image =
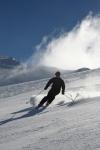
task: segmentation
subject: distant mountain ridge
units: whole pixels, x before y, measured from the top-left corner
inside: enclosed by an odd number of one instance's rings
[[[0,86],[8,85],[11,84],[15,84],[27,82],[41,79],[50,78],[54,76],[55,72],[59,70],[58,68],[52,67],[42,66],[38,66],[32,65],[32,66],[28,64],[18,62],[15,58],[10,57],[6,56],[0,56]],[[68,78],[70,81],[70,77],[72,78],[74,76],[78,77],[80,74],[84,74],[84,76],[89,76],[90,73],[94,75],[95,74],[95,70],[92,70],[88,68],[79,68],[81,69],[73,70],[61,70],[60,68],[61,73],[63,78]],[[100,67],[96,72],[98,71],[98,74],[100,74]]]
[[[15,59],[15,58],[7,56],[0,56],[0,68],[9,68],[7,69],[11,68],[11,69],[16,67],[16,66],[20,65],[20,62]]]
[[[75,72],[79,72],[88,71],[91,69],[89,68],[83,67],[85,68],[80,68],[76,70],[75,71]]]

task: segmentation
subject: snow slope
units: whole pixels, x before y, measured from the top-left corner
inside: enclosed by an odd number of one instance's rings
[[[36,112],[29,103],[27,105],[26,102],[30,100],[30,96],[35,95],[40,92],[40,91],[44,86],[47,81],[47,79],[28,82],[24,83],[0,87],[0,150],[59,150],[100,150],[100,91],[99,93],[100,85],[100,79],[99,75],[100,70],[98,68],[97,70],[88,72],[80,73],[76,73],[69,76],[65,74],[63,77],[66,83],[66,93],[71,93],[73,97],[78,91],[80,95],[73,105],[69,99],[62,95],[58,95],[53,103],[46,109],[42,109]],[[41,98],[45,95],[47,91],[45,91],[37,97],[37,102],[39,102]]]
[[[21,64],[20,66],[13,68],[15,69],[10,69],[0,68],[0,86],[2,86],[11,84],[15,84],[27,82],[35,80],[44,79],[53,75],[58,69],[53,67],[37,66],[39,67],[35,66],[36,67],[32,66],[31,66],[27,64]],[[62,70],[62,72],[70,72],[72,71],[68,71]]]

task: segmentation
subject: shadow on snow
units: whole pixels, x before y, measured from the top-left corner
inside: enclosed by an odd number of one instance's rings
[[[47,111],[43,112],[43,110],[47,107],[44,107],[39,109],[35,109],[32,107],[28,107],[30,108],[26,108],[19,111],[15,112],[12,113],[13,116],[11,118],[4,120],[0,122],[0,125],[3,125],[12,121],[21,119],[30,117],[41,114],[42,113],[48,112]],[[94,98],[79,99],[73,102],[70,102],[64,103],[64,101],[62,101],[56,105],[60,106],[65,106],[69,107],[76,106],[89,103],[92,102],[92,103],[99,102],[100,102],[100,97],[92,97]],[[16,114],[21,113],[23,112],[27,112],[27,113],[19,117],[14,118]]]
[[[27,108],[26,108],[22,110],[15,112],[11,113],[14,115],[10,118],[2,121],[0,121],[0,125],[2,125],[8,123],[12,121],[21,119],[25,118],[30,117],[41,114],[41,112],[46,108],[44,107],[39,109],[35,109],[31,107]],[[19,117],[14,118],[16,114],[21,113],[23,112],[27,112],[27,113]]]

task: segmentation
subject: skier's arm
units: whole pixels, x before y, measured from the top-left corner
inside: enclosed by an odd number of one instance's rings
[[[50,79],[46,85],[44,89],[45,90],[53,83],[53,79]]]
[[[62,85],[62,93],[64,96],[65,90],[65,84],[63,80]]]

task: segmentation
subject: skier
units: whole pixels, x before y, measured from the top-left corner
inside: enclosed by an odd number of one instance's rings
[[[44,97],[40,102],[37,107],[37,108],[41,108],[39,107],[43,106],[43,105],[46,101],[46,106],[48,106],[55,98],[55,96],[59,94],[62,88],[62,93],[64,96],[65,88],[65,84],[63,80],[62,80],[60,76],[60,72],[58,70],[55,74],[55,77],[51,78],[46,85],[44,89],[44,90],[48,90],[46,89],[52,84],[51,88],[48,93],[47,96]]]

